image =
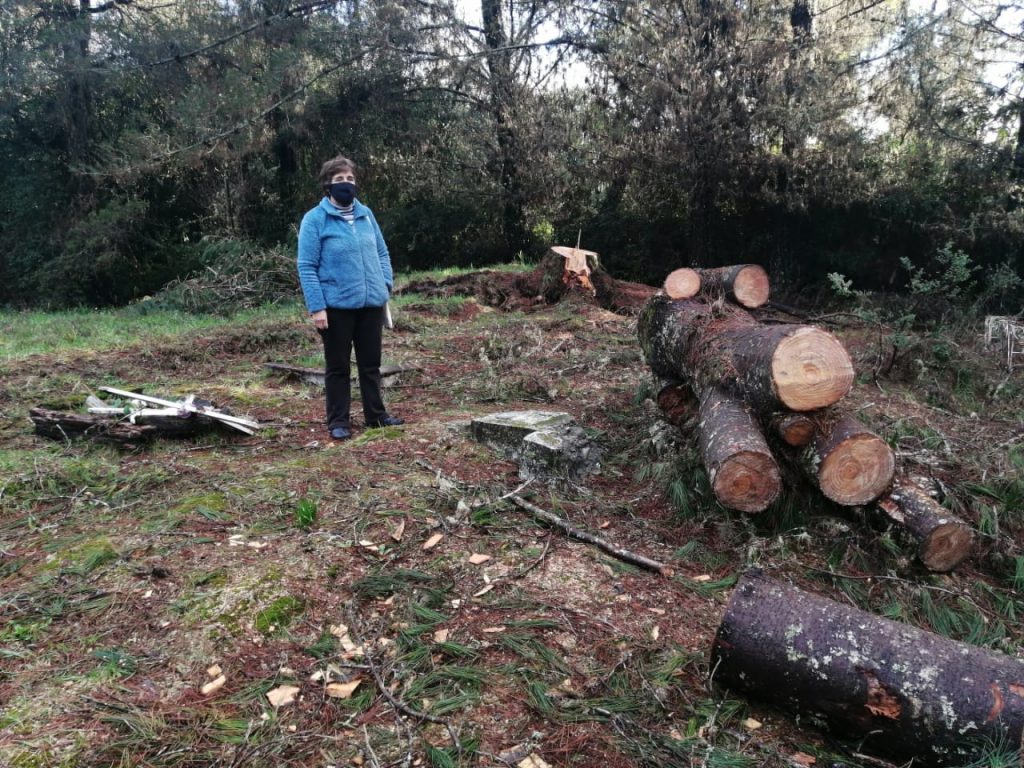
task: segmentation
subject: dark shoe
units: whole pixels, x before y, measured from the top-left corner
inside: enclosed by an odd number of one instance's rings
[[[389,426],[399,426],[405,423],[404,419],[388,415],[374,422],[368,422],[366,426],[373,428],[377,428]]]
[[[342,427],[336,427],[331,429],[330,430],[330,437],[335,440],[345,440],[351,438],[352,434],[348,428]]]

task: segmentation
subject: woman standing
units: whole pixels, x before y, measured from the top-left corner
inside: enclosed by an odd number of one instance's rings
[[[368,427],[403,425],[403,420],[388,414],[382,400],[380,371],[382,335],[386,304],[393,285],[393,274],[388,250],[372,211],[357,200],[356,166],[349,158],[338,156],[324,163],[319,174],[324,196],[319,205],[306,213],[301,222],[298,244],[298,271],[307,309],[324,345],[326,396],[326,422],[331,437],[339,441],[351,437],[350,406],[351,402],[350,357],[354,345],[365,421]]]

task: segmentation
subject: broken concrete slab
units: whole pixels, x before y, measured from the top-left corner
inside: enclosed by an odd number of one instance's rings
[[[471,422],[470,429],[473,438],[519,464],[521,479],[566,480],[577,481],[585,475],[600,471],[600,450],[568,413],[544,411],[518,411],[493,414],[477,418]]]
[[[578,425],[572,424],[534,432],[523,439],[523,452],[519,463],[521,478],[525,480],[537,478],[543,479],[554,478],[577,481],[586,475],[600,471],[600,450]]]

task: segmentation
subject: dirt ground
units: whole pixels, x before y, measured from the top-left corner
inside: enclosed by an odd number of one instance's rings
[[[554,766],[691,766],[877,765],[881,763],[777,713],[708,685],[708,652],[733,582],[752,563],[812,590],[966,640],[978,605],[986,630],[972,641],[1019,654],[1018,521],[1003,499],[1022,425],[1004,381],[999,404],[959,413],[942,399],[948,369],[907,386],[895,366],[879,378],[880,348],[871,329],[838,327],[862,373],[849,404],[884,434],[907,465],[939,482],[953,506],[983,530],[978,554],[954,575],[929,575],[913,562],[912,551],[861,513],[837,510],[798,490],[755,519],[714,508],[690,435],[660,423],[635,335],[635,319],[577,302],[505,313],[468,301],[423,301],[403,304],[385,341],[385,362],[416,365],[385,390],[390,411],[407,420],[405,427],[367,430],[355,414],[355,440],[334,444],[323,429],[321,391],[265,372],[263,362],[297,362],[318,354],[318,340],[302,320],[202,332],[153,348],[40,356],[0,363],[0,764],[15,766],[380,766],[518,765],[531,755]],[[526,486],[521,495],[616,544],[672,565],[670,578],[640,571],[535,522],[502,497],[520,486],[517,467],[468,438],[467,420],[494,411],[537,409],[568,411],[605,450],[602,472],[577,486]],[[84,441],[61,443],[34,436],[25,414],[35,404],[80,411],[86,395],[105,384],[165,396],[199,394],[266,425],[253,437],[220,433],[125,450]],[[275,708],[268,697],[284,691],[295,699]],[[935,587],[929,610],[919,597]]]

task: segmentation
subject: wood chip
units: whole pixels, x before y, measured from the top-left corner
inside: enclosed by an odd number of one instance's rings
[[[330,625],[329,630],[330,634],[338,638],[342,637],[347,636],[348,632],[348,626],[341,624],[336,625]]]
[[[405,519],[403,517],[394,529],[390,532],[390,538],[396,542],[401,542],[404,534],[406,523]]]
[[[657,641],[660,635],[660,629],[658,625],[654,625],[650,632],[650,636],[652,640]]]
[[[207,675],[211,678],[215,678],[219,677],[222,673],[222,669],[220,665],[214,664],[206,669]]]
[[[708,582],[712,580],[711,576],[706,574],[702,574],[697,576],[693,578],[693,581],[698,582]]]
[[[814,766],[817,761],[815,757],[806,753],[801,752],[797,752],[790,757],[791,761],[798,765],[807,767]]]
[[[518,763],[517,764],[517,768],[551,768],[550,764],[549,764],[540,757],[535,754],[530,754],[530,755]]]
[[[486,627],[482,629],[482,632],[487,633],[499,633],[504,632],[506,628],[503,626],[495,626],[493,627]]]
[[[222,674],[215,679],[207,683],[201,687],[200,692],[203,696],[207,696],[217,691],[225,685],[226,681],[226,676]]]
[[[449,629],[440,629],[434,632],[433,639],[435,643],[442,643],[447,642],[449,635]]]
[[[477,592],[473,594],[473,598],[480,597],[489,592],[494,588],[494,584],[488,584]]]
[[[743,727],[749,730],[756,730],[762,728],[762,723],[757,720],[752,718],[748,718],[742,722]]]
[[[341,683],[337,682],[328,684],[325,688],[325,692],[328,697],[342,699],[349,699],[361,683],[361,679],[358,678],[346,683]]]
[[[611,524],[611,522],[607,520],[599,522],[599,528],[603,530],[609,528]]]
[[[665,609],[651,607],[647,609],[649,610],[649,611],[658,615],[665,615],[666,611]]]
[[[489,555],[477,553],[472,553],[469,559],[469,563],[476,565],[482,564],[491,560],[493,558]]]
[[[299,686],[289,685],[283,685],[267,692],[266,696],[268,700],[273,707],[278,708],[294,702],[300,690]]]
[[[443,534],[438,533],[431,536],[424,544],[422,548],[424,551],[429,550],[436,546],[443,538]]]

